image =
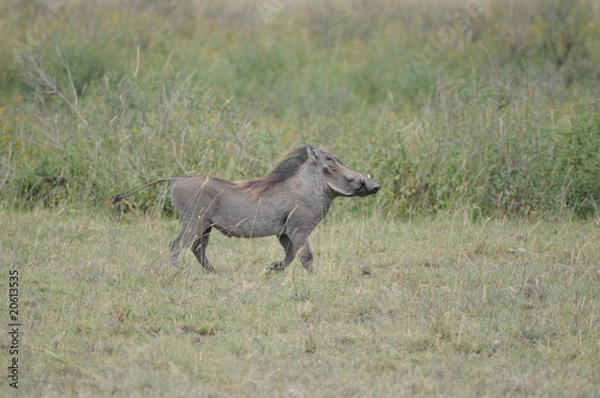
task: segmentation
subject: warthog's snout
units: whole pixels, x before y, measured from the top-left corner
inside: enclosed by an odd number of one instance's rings
[[[361,187],[359,190],[358,195],[361,196],[365,196],[377,193],[378,191],[381,187],[380,185],[376,183],[367,176],[361,175],[360,181],[361,183]]]
[[[372,181],[370,181],[370,185],[371,186],[367,185],[367,190],[372,194],[373,194],[377,193],[381,186],[376,183],[375,183]]]

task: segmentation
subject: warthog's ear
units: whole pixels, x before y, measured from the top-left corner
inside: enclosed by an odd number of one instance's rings
[[[315,160],[319,159],[319,149],[312,145],[307,145],[306,148],[309,161],[310,160]]]

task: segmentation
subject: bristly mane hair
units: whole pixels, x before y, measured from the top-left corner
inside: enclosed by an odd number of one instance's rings
[[[295,175],[308,158],[307,145],[290,150],[287,154],[285,154],[281,161],[277,164],[275,168],[265,176],[252,180],[237,182],[238,187],[245,191],[250,195],[252,199],[255,199],[271,187],[290,178]]]

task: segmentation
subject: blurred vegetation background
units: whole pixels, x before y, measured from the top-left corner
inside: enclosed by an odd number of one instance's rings
[[[377,197],[366,201],[344,201],[343,209],[350,212],[359,207],[399,219],[459,208],[474,218],[501,216],[554,217],[573,215],[584,218],[597,215],[600,189],[600,4],[593,0],[472,1],[464,0],[342,0],[322,2],[305,0],[209,1],[191,0],[171,1],[109,0],[100,2],[47,0],[0,0],[0,191],[1,206],[18,209],[57,205],[98,211],[113,194],[130,190],[159,177],[209,173],[235,180],[252,178],[267,172],[287,150],[305,143],[322,144],[354,169],[371,174],[383,187]],[[123,211],[170,212],[166,187],[142,192],[121,207]]]

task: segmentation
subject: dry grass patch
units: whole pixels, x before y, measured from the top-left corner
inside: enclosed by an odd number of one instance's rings
[[[317,272],[310,277],[296,261],[285,272],[266,277],[263,270],[281,252],[275,239],[237,240],[215,235],[209,252],[219,273],[207,275],[188,253],[180,270],[161,263],[168,252],[167,243],[177,231],[176,220],[92,216],[66,211],[2,212],[1,261],[5,269],[19,269],[21,280],[20,300],[22,313],[21,392],[29,396],[149,395],[202,396],[434,396],[556,396],[560,395],[589,396],[599,393],[599,309],[600,305],[599,228],[594,222],[491,220],[485,223],[469,223],[459,213],[404,223],[372,217],[351,221],[333,213],[312,237]],[[7,362],[6,348],[1,357]]]

